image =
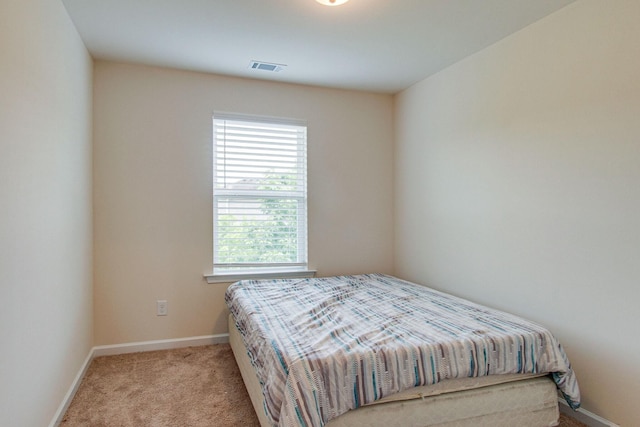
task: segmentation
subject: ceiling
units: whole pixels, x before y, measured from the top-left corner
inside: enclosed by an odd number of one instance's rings
[[[574,1],[570,0],[351,0],[342,6],[328,7],[311,0],[62,0],[92,56],[97,59],[139,63],[234,76],[385,93],[395,93],[484,48]],[[285,64],[283,71],[276,73],[248,68],[251,60]]]

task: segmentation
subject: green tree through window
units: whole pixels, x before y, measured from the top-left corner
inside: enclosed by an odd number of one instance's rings
[[[256,219],[254,215],[231,214],[219,215],[217,227],[221,230],[218,236],[218,248],[221,263],[251,263],[255,262],[272,263],[293,263],[297,261],[297,253],[298,243],[297,234],[298,200],[283,198],[263,198],[259,205],[261,219]],[[289,191],[295,187],[295,180],[289,175],[278,175],[270,174],[259,187],[260,190],[275,191]],[[235,244],[240,240],[244,241],[242,245]]]

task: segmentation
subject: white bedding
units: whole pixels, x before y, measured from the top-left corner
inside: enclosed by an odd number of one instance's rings
[[[517,317],[392,277],[374,274],[368,275],[296,280],[242,281],[228,287],[226,299],[261,384],[265,411],[271,425],[290,426],[319,426],[347,412],[415,387],[438,384],[445,380],[478,377],[550,373],[567,400],[574,407],[579,406],[579,393],[575,377],[563,349],[550,332],[541,326]]]
[[[439,389],[437,393],[427,387],[421,387],[404,392],[349,412],[326,423],[324,427],[389,427],[393,426],[414,427],[496,427],[500,426],[537,427],[557,426],[559,414],[555,384],[546,376],[532,376],[506,375],[501,378],[484,377],[453,380],[446,380],[438,384]],[[229,316],[230,343],[255,410],[262,427],[272,427],[265,411],[262,390],[233,317]]]

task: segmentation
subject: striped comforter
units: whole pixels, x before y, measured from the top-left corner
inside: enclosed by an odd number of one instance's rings
[[[514,373],[550,373],[570,406],[579,408],[580,396],[577,381],[562,347],[548,330],[532,322],[418,285],[385,275],[372,274],[312,279],[241,281],[230,286],[224,297],[235,319],[263,389],[266,414],[275,426],[321,426],[329,420],[355,408],[412,387],[433,384],[445,379]]]

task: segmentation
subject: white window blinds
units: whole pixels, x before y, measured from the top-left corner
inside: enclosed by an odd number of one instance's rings
[[[248,117],[214,112],[213,188],[214,194],[214,273],[307,269],[307,203],[306,168],[306,125],[300,122],[278,119]]]

